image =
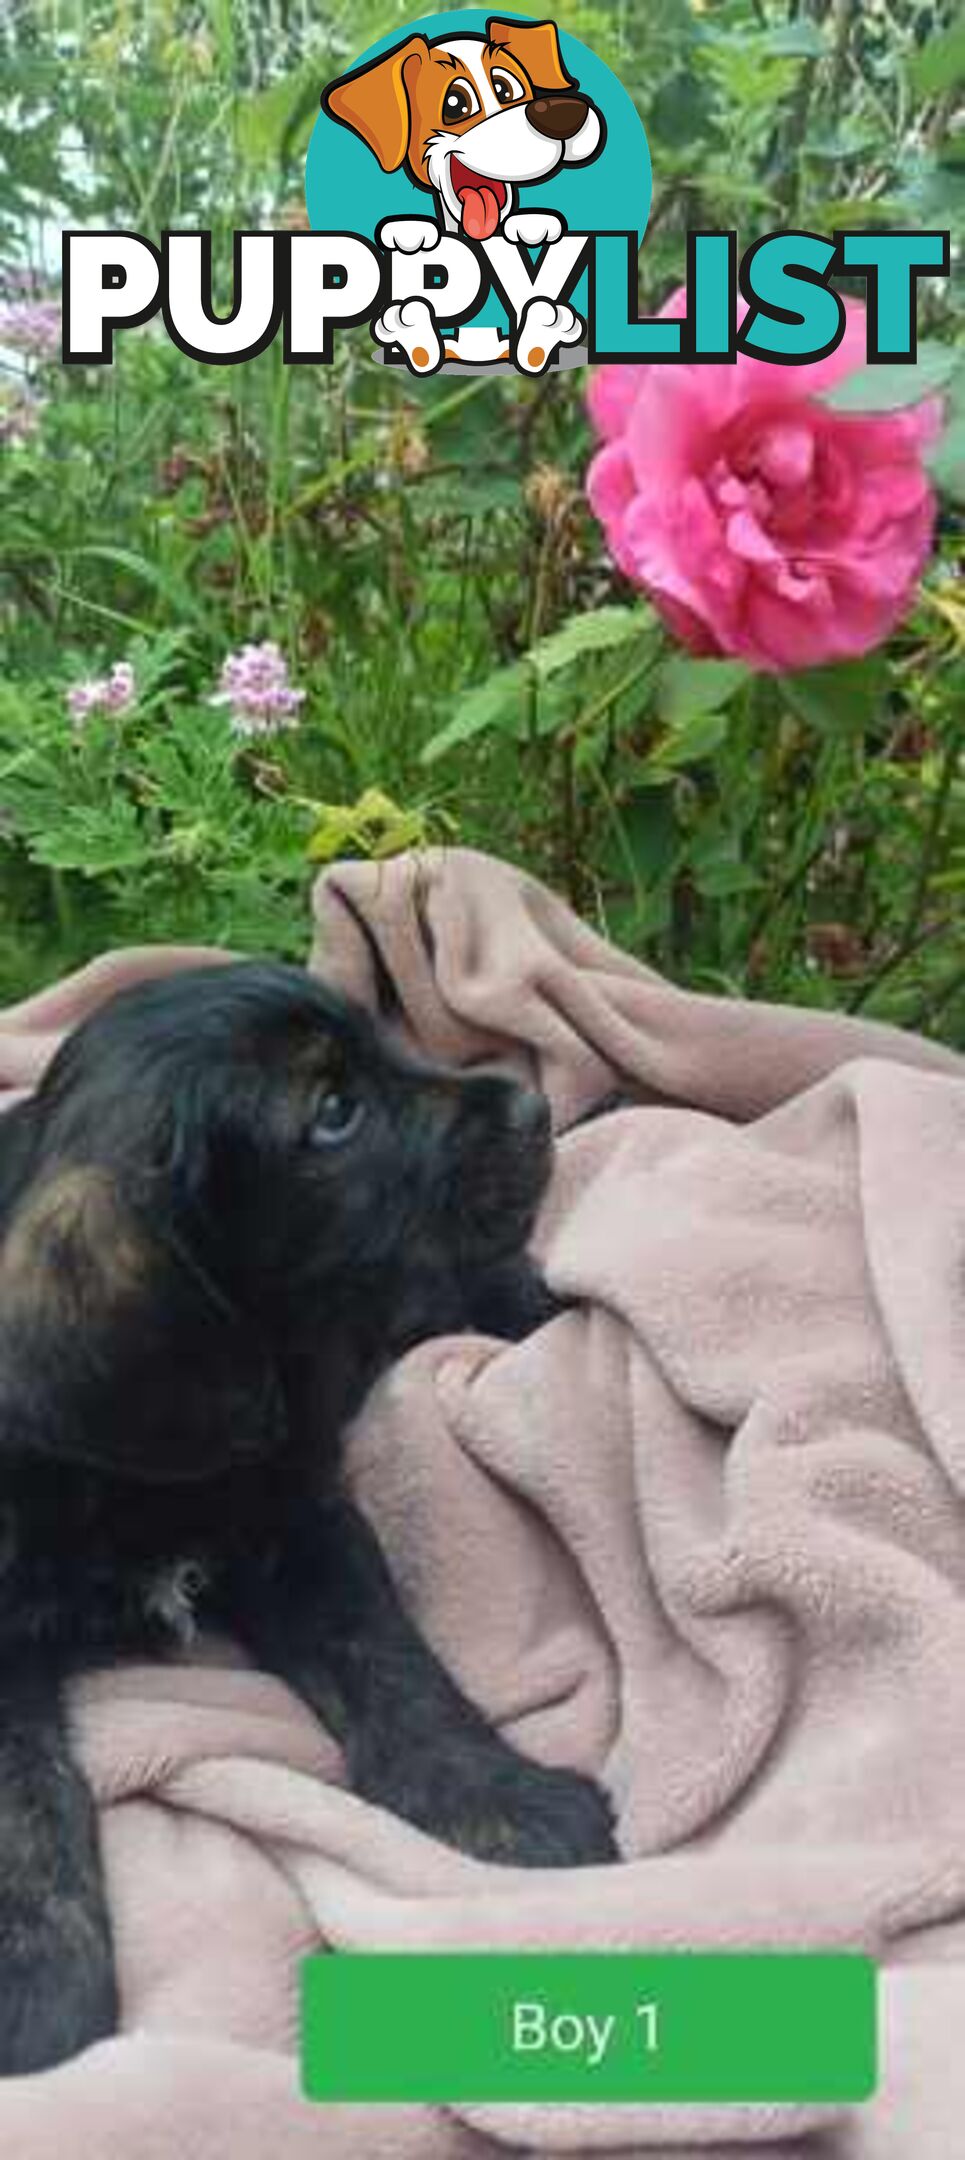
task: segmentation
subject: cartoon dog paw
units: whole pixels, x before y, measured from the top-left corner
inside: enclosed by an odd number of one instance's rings
[[[529,247],[535,248],[558,241],[566,230],[566,221],[551,211],[514,212],[504,222],[502,230],[506,238],[514,245],[522,244]]]
[[[386,219],[379,228],[377,236],[379,245],[385,250],[411,254],[436,248],[440,239],[440,228],[431,220],[418,217]]]
[[[548,368],[558,348],[579,343],[585,332],[584,320],[568,305],[537,297],[528,302],[521,320],[517,339],[516,362],[522,371],[531,375],[540,375]]]
[[[373,334],[379,343],[387,347],[400,346],[410,371],[419,376],[429,375],[441,365],[443,354],[433,315],[426,302],[418,298],[411,298],[389,305],[373,325]]]

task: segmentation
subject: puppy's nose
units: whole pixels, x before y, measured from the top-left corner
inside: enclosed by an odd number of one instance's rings
[[[587,118],[589,107],[586,98],[566,93],[554,94],[532,100],[529,106],[529,119],[537,131],[552,140],[567,141],[577,134]]]
[[[535,1090],[515,1086],[507,1108],[507,1121],[514,1136],[535,1147],[545,1147],[551,1136],[551,1118],[549,1105],[544,1095]]]

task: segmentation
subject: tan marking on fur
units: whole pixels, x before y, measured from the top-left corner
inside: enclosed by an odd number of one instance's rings
[[[88,1165],[67,1169],[25,1197],[0,1248],[0,1307],[25,1314],[75,1320],[142,1289],[149,1275],[149,1246],[132,1221],[108,1172]]]

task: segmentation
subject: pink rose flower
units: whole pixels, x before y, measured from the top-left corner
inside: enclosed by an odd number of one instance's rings
[[[591,378],[588,409],[602,443],[588,468],[587,493],[620,570],[647,591],[669,628],[694,654],[738,656],[758,671],[796,670],[860,655],[885,639],[908,609],[934,539],[935,501],[921,457],[943,424],[940,399],[881,414],[846,414],[815,397],[866,364],[865,309],[847,299],[845,336],[832,356],[790,368],[740,355],[734,365],[606,365]],[[681,289],[661,309],[664,316],[683,315],[687,298]]]

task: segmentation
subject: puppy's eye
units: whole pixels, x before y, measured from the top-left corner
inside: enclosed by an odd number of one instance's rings
[[[448,124],[455,124],[471,116],[480,110],[479,102],[471,86],[463,80],[459,80],[449,88],[443,102],[442,117]]]
[[[491,76],[493,90],[497,99],[501,105],[508,105],[521,100],[525,94],[523,84],[516,78],[502,70],[495,70]]]
[[[309,1142],[313,1147],[328,1148],[342,1145],[352,1137],[358,1129],[365,1115],[365,1105],[346,1087],[333,1085],[320,1097],[309,1132]]]

